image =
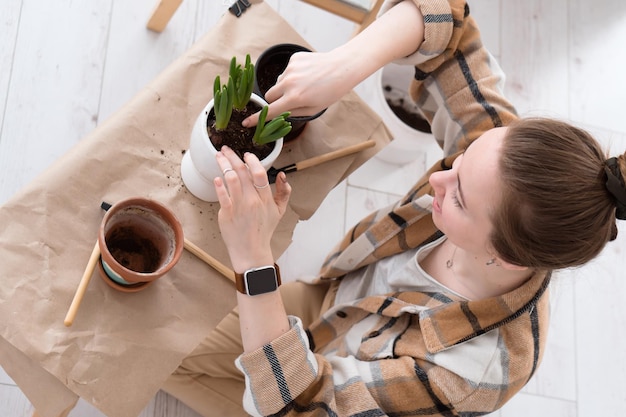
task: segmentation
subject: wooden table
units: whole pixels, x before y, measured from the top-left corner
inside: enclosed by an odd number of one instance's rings
[[[192,124],[212,93],[212,81],[217,74],[225,74],[232,56],[244,57],[249,52],[254,60],[264,49],[276,43],[289,42],[310,46],[271,7],[257,0],[239,19],[228,13],[206,35],[114,115],[3,206],[0,213],[0,364],[34,405],[41,417],[56,417],[66,413],[80,396],[110,417],[133,417],[139,414],[180,362],[235,305],[235,293],[231,282],[186,251],[174,270],[144,291],[130,294],[116,292],[94,275],[73,325],[65,328],[63,320],[95,242],[103,212],[100,207],[102,200],[111,203],[130,196],[142,196],[158,200],[174,211],[184,226],[185,237],[226,265],[230,265],[217,225],[218,204],[200,201],[187,192],[180,178],[180,160],[188,145]],[[378,116],[352,92],[308,126],[297,140],[287,143],[275,166],[283,166],[372,138],[378,145],[361,153],[288,175],[294,191],[288,211],[276,233],[271,246],[277,259],[288,246],[297,221],[311,217],[329,191],[390,141],[390,135]]]

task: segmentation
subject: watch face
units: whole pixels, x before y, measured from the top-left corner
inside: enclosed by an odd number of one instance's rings
[[[248,295],[257,295],[275,291],[278,287],[275,268],[271,266],[245,272],[245,279]]]

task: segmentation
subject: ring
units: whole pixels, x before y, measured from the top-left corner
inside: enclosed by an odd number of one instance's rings
[[[227,168],[222,171],[223,175],[224,176],[229,172],[234,170],[231,168]]]
[[[269,187],[269,182],[264,185],[260,186],[256,184],[253,183],[254,187],[258,189],[263,189]]]

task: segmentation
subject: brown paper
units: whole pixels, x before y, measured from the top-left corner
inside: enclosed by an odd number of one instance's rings
[[[145,290],[129,294],[112,290],[94,273],[73,325],[68,328],[62,323],[89,258],[103,214],[101,201],[112,202],[138,195],[158,200],[175,212],[181,222],[187,238],[225,264],[231,265],[217,225],[218,204],[199,201],[186,190],[180,179],[179,164],[188,145],[192,124],[210,97],[212,81],[216,74],[225,74],[232,56],[243,57],[249,52],[254,61],[264,49],[276,43],[289,42],[310,46],[266,4],[255,2],[239,19],[227,12],[217,26],[116,113],[0,209],[0,362],[44,417],[54,417],[75,402],[77,394],[111,417],[136,417],[180,363],[235,305],[235,291],[231,282],[186,251],[174,269]],[[352,92],[307,126],[298,140],[287,143],[275,166],[279,167],[370,139],[377,140],[377,147],[289,175],[293,190],[290,208],[271,242],[276,259],[288,247],[297,220],[309,218],[332,188],[391,140],[381,120]]]

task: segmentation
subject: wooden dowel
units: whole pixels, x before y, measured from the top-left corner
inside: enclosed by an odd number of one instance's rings
[[[296,163],[296,167],[298,170],[307,168],[315,166],[328,161],[332,160],[355,153],[368,148],[375,146],[376,142],[373,140],[370,140],[363,142],[340,149],[321,155]]]
[[[153,11],[149,20],[147,24],[147,28],[156,32],[162,32],[165,28],[175,12],[182,2],[182,0],[159,0],[158,4]]]
[[[184,243],[184,248],[193,254],[213,268],[219,272],[234,283],[235,281],[234,272],[229,268],[191,242],[185,238]]]
[[[81,302],[83,298],[90,280],[100,256],[100,249],[97,240],[93,249],[85,270],[74,296],[64,321],[64,325],[68,327],[72,325]]]
[[[80,281],[68,311],[64,320],[64,325],[68,327],[72,325],[89,283],[101,254],[98,242],[96,242],[83,275]],[[219,272],[234,283],[235,281],[234,272],[229,268],[185,238],[184,243],[184,248],[196,256],[201,260]]]

